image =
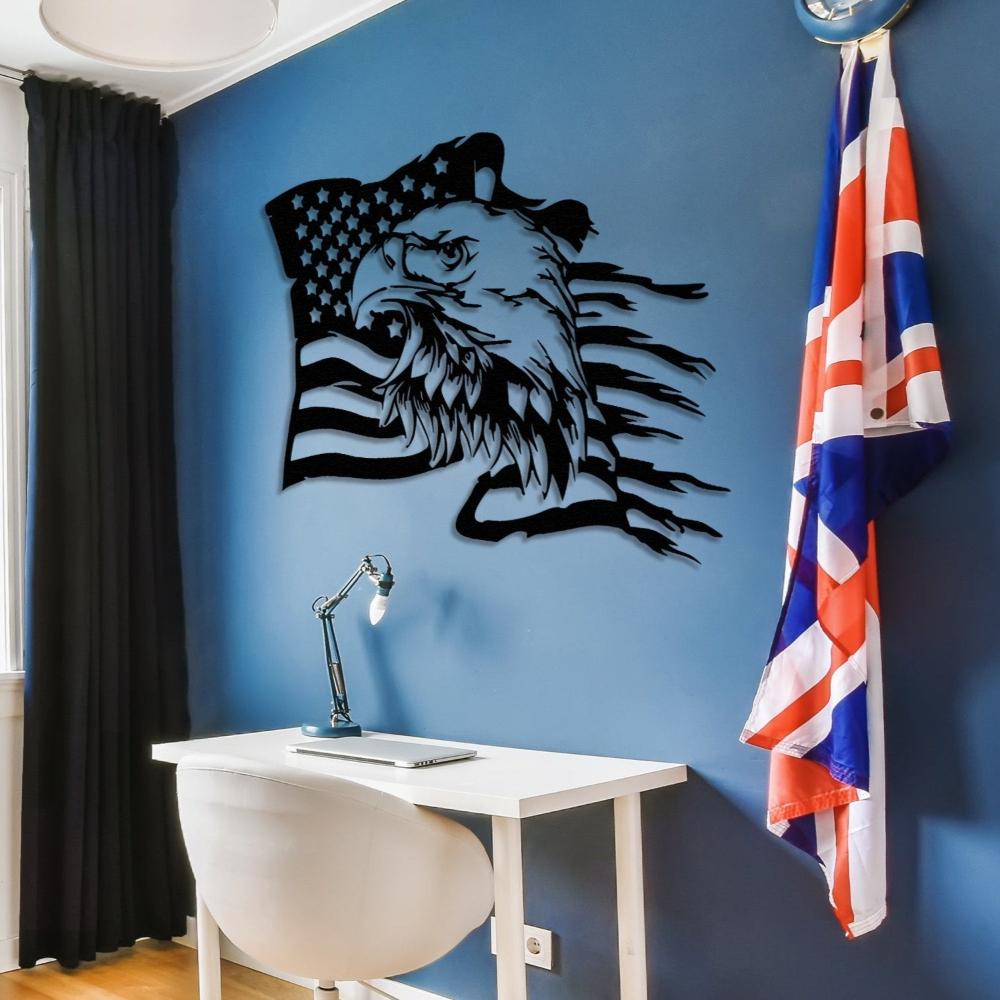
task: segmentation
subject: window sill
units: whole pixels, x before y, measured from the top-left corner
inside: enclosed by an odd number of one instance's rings
[[[0,719],[13,718],[20,718],[23,714],[23,699],[24,671],[16,672],[0,672]]]

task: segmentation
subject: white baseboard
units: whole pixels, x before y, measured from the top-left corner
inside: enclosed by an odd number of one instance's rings
[[[388,980],[375,980],[369,983],[346,983],[340,985],[341,1000],[447,1000],[442,997],[414,987]]]
[[[342,1000],[449,1000],[442,996],[389,980],[375,980],[368,982],[338,983]],[[314,981],[290,975],[262,964],[237,948],[222,934],[221,941],[221,954],[223,959],[283,981],[310,988],[316,985]],[[174,939],[178,943],[197,951],[196,918],[188,917],[187,933],[184,937]],[[16,960],[16,940],[14,952]]]
[[[15,937],[0,940],[0,974],[12,971],[18,968],[19,938]]]
[[[0,940],[0,974],[18,970],[19,966],[19,936]],[[55,961],[52,957],[37,960],[36,965],[48,964]]]

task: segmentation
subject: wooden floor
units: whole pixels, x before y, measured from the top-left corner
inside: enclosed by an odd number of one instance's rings
[[[68,972],[53,963],[0,975],[0,1000],[198,1000],[196,952],[181,945],[143,941],[133,947]],[[311,1000],[311,991],[251,971],[228,962],[223,962],[223,1000]]]

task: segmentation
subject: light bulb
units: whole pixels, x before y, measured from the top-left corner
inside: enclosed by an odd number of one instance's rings
[[[384,615],[387,608],[388,598],[388,594],[376,593],[372,599],[369,606],[369,620],[372,625],[377,625]]]

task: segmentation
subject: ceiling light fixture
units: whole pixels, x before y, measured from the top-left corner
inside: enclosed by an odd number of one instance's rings
[[[278,0],[156,0],[138,3],[133,0],[40,0],[39,17],[47,32],[60,44],[79,54],[114,65],[141,70],[175,71],[208,68],[228,62],[262,44],[274,32],[278,15]]]

